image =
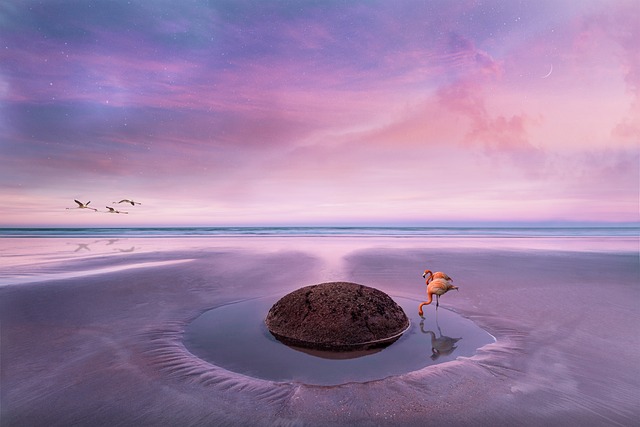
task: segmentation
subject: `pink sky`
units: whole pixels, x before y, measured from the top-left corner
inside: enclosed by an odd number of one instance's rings
[[[23,2],[0,10],[0,226],[267,225],[432,225],[478,223],[635,223],[639,222],[640,63],[640,4],[635,1],[455,1],[343,2],[279,1],[107,2],[89,1]],[[129,215],[66,209],[81,199],[102,211],[124,197],[144,203],[136,207],[117,205]]]

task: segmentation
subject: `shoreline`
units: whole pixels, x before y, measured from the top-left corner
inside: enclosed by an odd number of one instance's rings
[[[635,330],[640,323],[637,254],[580,252],[440,249],[371,245],[367,243],[329,258],[308,248],[278,248],[274,251],[218,248],[128,254],[127,261],[172,258],[177,253],[195,260],[188,263],[120,271],[55,281],[0,287],[2,334],[2,425],[67,425],[75,422],[84,425],[143,424],[147,423],[293,425],[401,425],[408,422],[440,422],[455,425],[486,422],[532,425],[554,422],[629,425],[639,421],[640,374],[636,362],[640,353],[640,341]],[[475,355],[382,380],[326,387],[258,380],[218,368],[189,354],[182,342],[184,327],[203,311],[239,299],[287,292],[301,286],[338,278],[372,286],[392,294],[421,298],[424,285],[418,276],[426,260],[452,275],[461,292],[443,297],[440,304],[475,322],[498,340],[480,349]],[[605,298],[594,301],[604,276],[612,288]]]

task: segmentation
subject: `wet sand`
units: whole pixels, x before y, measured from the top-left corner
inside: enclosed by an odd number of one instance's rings
[[[562,242],[542,248],[505,247],[490,240],[481,245],[449,247],[413,240],[391,239],[356,241],[296,238],[283,242],[264,239],[234,247],[232,242],[198,240],[197,247],[165,241],[124,241],[122,248],[137,247],[126,255],[96,251],[74,260],[71,253],[54,257],[43,266],[14,262],[14,271],[39,271],[50,280],[34,282],[23,278],[0,287],[0,426],[137,425],[432,425],[638,425],[640,421],[640,275],[637,251],[564,249]],[[421,272],[427,267],[448,272],[461,291],[441,297],[441,305],[473,321],[498,339],[480,349],[476,355],[376,381],[317,387],[294,382],[271,382],[233,373],[196,358],[185,349],[182,335],[186,326],[204,311],[232,302],[289,292],[302,286],[332,280],[353,281],[407,298],[421,298],[425,292]],[[433,315],[434,306],[429,306],[426,315]],[[431,353],[425,344],[425,358]]]

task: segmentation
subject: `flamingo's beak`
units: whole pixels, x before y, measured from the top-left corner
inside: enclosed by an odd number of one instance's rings
[[[422,277],[425,278],[426,276],[426,272],[422,274]]]

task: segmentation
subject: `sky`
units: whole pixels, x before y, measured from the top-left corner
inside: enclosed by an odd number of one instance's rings
[[[576,224],[639,224],[640,164],[640,3],[634,0],[538,0],[306,1],[234,0],[12,0],[0,5],[0,227],[353,225]],[[74,199],[90,203],[98,212],[75,208]],[[142,205],[112,204],[127,197]],[[105,213],[108,205],[128,214]]]

